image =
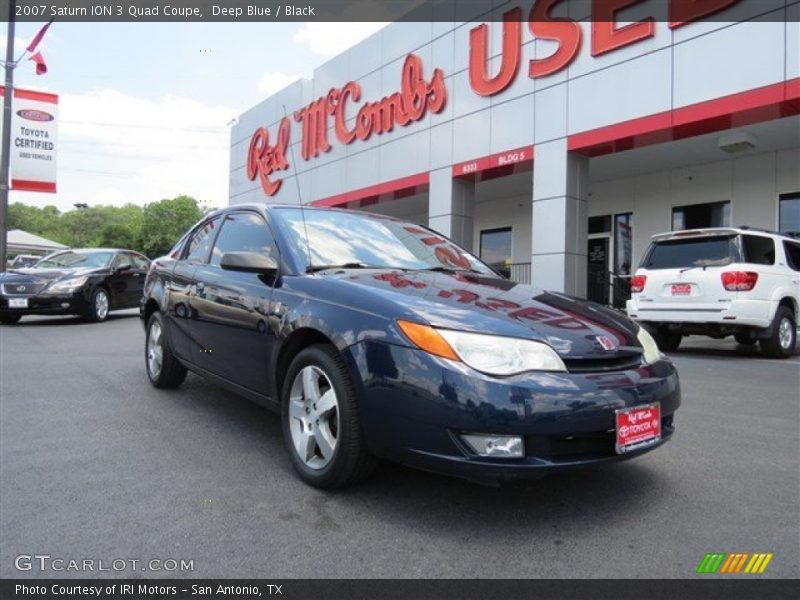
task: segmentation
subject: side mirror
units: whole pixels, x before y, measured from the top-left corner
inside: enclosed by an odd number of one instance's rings
[[[130,264],[124,264],[115,268],[116,272],[123,272],[128,271],[132,269],[132,265]]]
[[[277,273],[278,269],[278,265],[275,259],[267,255],[254,252],[227,252],[221,257],[220,267],[225,270],[256,273],[267,275],[273,275]]]

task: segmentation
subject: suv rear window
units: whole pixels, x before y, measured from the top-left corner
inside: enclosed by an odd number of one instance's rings
[[[725,266],[737,260],[738,254],[734,235],[674,239],[656,242],[652,245],[641,266],[648,269],[662,269],[696,267],[713,266]]]

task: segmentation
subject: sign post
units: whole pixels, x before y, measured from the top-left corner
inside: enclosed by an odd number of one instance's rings
[[[15,18],[15,0],[9,0],[8,4],[9,8],[7,35],[7,42],[5,64],[5,91],[3,95],[2,138],[0,149],[0,194],[0,272],[4,272],[6,268],[7,240],[7,214],[10,184],[10,154],[11,124],[13,93],[13,74],[15,66],[14,60]]]

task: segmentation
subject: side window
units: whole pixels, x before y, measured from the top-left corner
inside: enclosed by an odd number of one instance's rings
[[[772,238],[748,235],[742,235],[742,241],[744,256],[744,262],[756,264],[771,265],[775,264],[775,251],[774,242]]]
[[[193,232],[184,251],[184,259],[196,262],[206,262],[212,241],[220,221],[219,216],[209,221]]]
[[[273,237],[264,219],[254,213],[234,213],[227,216],[215,244],[210,262],[213,265],[219,265],[223,254],[230,252],[254,252],[269,255],[275,255]]]
[[[130,256],[135,267],[136,268],[142,270],[148,270],[150,265],[150,261],[145,257],[141,255],[131,253]]]
[[[784,241],[783,244],[786,256],[788,266],[795,271],[800,271],[800,244]]]
[[[127,253],[121,252],[115,256],[113,267],[115,268],[119,268],[127,266],[131,266],[133,265],[132,261],[130,257]]]

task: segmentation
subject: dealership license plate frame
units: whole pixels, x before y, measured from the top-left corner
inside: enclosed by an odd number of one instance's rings
[[[28,308],[29,304],[28,303],[28,298],[8,298],[8,307],[15,309],[23,309]]]
[[[692,288],[691,284],[671,284],[671,296],[691,296]]]
[[[654,445],[661,441],[662,437],[662,433],[661,410],[659,402],[644,404],[615,410],[615,426],[614,430],[615,438],[615,452],[618,454],[625,454],[636,450]],[[649,418],[657,420],[657,429],[653,435],[634,437],[633,441],[624,441],[624,439],[622,444],[620,439],[621,425],[621,418],[628,416],[635,412],[641,412],[647,410],[653,410],[657,413]]]

